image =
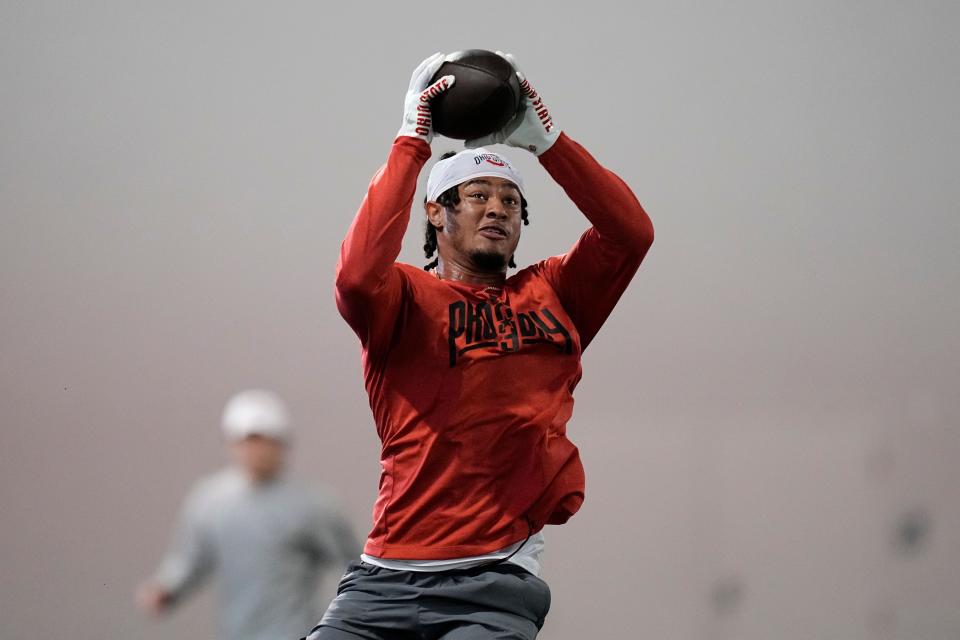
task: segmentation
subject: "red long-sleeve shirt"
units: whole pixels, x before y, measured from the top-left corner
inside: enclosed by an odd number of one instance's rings
[[[516,272],[499,288],[443,280],[419,268],[397,262],[420,171],[430,155],[429,145],[413,137],[396,139],[385,166],[376,174],[342,245],[336,276],[337,307],[361,340],[365,383],[382,447],[380,485],[365,553],[383,558],[410,559],[454,558],[487,553],[523,539],[545,524],[562,524],[579,509],[584,497],[584,475],[578,452],[565,433],[573,407],[573,392],[581,376],[580,356],[617,303],[654,239],[650,220],[628,187],[563,133],[551,149],[539,156],[543,166],[593,224],[569,251]]]

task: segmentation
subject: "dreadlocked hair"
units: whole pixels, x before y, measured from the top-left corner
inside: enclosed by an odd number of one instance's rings
[[[438,249],[436,228],[427,220],[425,226],[425,240],[424,249],[426,258],[430,259]],[[443,192],[435,200],[446,209],[453,210],[460,202],[458,186],[454,185]],[[529,225],[528,203],[521,193],[521,220],[524,225]],[[423,267],[425,271],[438,267],[439,255]],[[451,151],[443,154],[438,160],[444,160],[454,156],[457,152]],[[511,268],[517,268],[512,255],[507,265]],[[425,204],[427,200],[425,196],[424,200]]]

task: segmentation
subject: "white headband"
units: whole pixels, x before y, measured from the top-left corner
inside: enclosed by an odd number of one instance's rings
[[[523,180],[508,160],[499,154],[493,153],[483,148],[464,150],[451,157],[436,163],[431,169],[427,184],[427,199],[433,201],[449,188],[475,178],[484,177],[500,177],[515,183],[522,196],[524,192]]]

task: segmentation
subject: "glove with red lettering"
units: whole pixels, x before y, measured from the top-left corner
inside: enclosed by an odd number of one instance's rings
[[[521,108],[517,115],[499,131],[484,137],[465,141],[465,147],[474,148],[500,143],[525,149],[538,156],[548,150],[557,140],[561,131],[554,123],[542,99],[529,83],[519,68],[512,54],[507,54],[497,51],[496,53],[508,61],[516,72],[522,93]]]
[[[430,80],[444,62],[444,53],[436,53],[420,63],[411,76],[410,84],[405,99],[403,121],[397,136],[406,136],[419,138],[430,144],[434,135],[430,107],[430,101],[453,86],[455,79],[453,75],[446,75],[430,85]]]

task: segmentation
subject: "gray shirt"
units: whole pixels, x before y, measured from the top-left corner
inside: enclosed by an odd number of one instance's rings
[[[302,637],[317,623],[318,613],[316,592],[321,570],[326,568],[341,573],[348,561],[357,557],[359,548],[350,526],[328,496],[314,494],[283,477],[264,484],[254,484],[237,469],[227,469],[200,480],[185,501],[173,542],[156,575],[156,581],[179,601],[215,571],[221,583],[222,636],[230,640],[271,640]]]

